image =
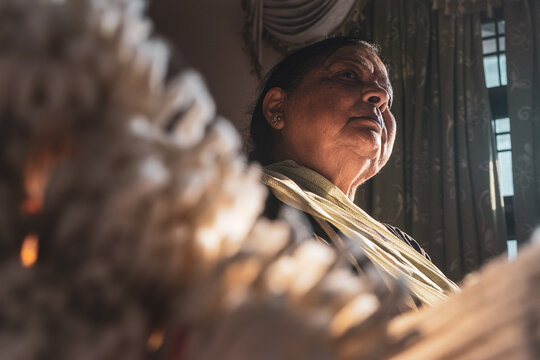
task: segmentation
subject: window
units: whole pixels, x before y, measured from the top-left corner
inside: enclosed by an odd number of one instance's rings
[[[505,34],[505,23],[501,9],[494,11],[493,17],[489,18],[487,16],[483,18],[481,28],[484,71],[486,83],[490,98],[491,112],[493,116],[493,124],[499,168],[499,177],[502,194],[504,198],[505,214],[507,229],[507,247],[509,259],[513,259],[517,253],[517,244],[515,240],[515,225],[513,207],[513,198],[514,194],[513,181],[511,131],[511,122],[509,118],[507,100],[507,84]]]
[[[504,20],[498,19],[494,18],[482,23],[482,37],[484,69],[487,87],[490,88],[507,85],[506,63],[505,44],[505,24]]]
[[[493,122],[493,128],[495,133],[497,154],[498,155],[499,169],[499,177],[502,195],[505,197],[514,196],[513,181],[511,144],[510,133],[510,120],[507,116],[506,118],[495,119]]]
[[[511,260],[515,259],[516,256],[518,251],[517,240],[509,239],[511,240],[507,240],[507,247],[508,259]]]

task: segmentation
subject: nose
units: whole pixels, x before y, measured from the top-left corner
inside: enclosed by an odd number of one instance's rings
[[[362,97],[363,101],[379,108],[382,113],[387,109],[389,98],[388,94],[385,90],[378,88],[380,89],[372,89],[367,91]]]

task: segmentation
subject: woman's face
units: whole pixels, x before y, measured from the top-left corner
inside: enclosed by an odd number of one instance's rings
[[[377,55],[370,50],[359,46],[348,45],[339,49],[304,76],[296,88],[284,94],[282,101],[282,124],[277,135],[275,153],[279,160],[291,159],[318,172],[330,180],[349,196],[352,182],[353,194],[357,186],[377,173],[388,160],[394,144],[396,123],[390,109],[392,98],[392,90],[385,66]]]

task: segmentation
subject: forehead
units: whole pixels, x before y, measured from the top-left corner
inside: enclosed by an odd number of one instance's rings
[[[381,72],[386,75],[387,74],[386,67],[377,54],[372,50],[362,46],[347,45],[338,49],[323,61],[323,66],[326,67],[332,66],[334,63],[342,61],[351,61],[357,63],[372,73],[377,72]]]

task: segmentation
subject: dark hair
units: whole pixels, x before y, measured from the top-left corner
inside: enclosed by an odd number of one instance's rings
[[[314,68],[340,48],[350,45],[358,46],[366,48],[372,51],[378,55],[379,51],[376,46],[360,39],[352,37],[336,37],[327,39],[297,50],[288,55],[271,69],[263,80],[257,100],[254,107],[251,119],[249,134],[251,150],[248,157],[250,161],[256,161],[264,165],[268,165],[274,161],[273,155],[274,137],[273,130],[264,117],[262,104],[267,93],[271,88],[278,87],[287,92],[294,89],[300,82],[305,74]]]

